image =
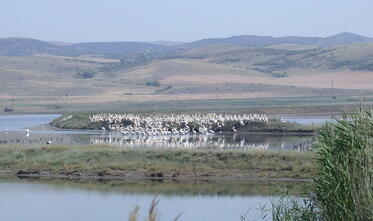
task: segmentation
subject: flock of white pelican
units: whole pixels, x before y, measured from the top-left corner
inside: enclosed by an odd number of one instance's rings
[[[226,131],[228,122],[230,126],[228,129],[233,132],[237,132],[237,128],[230,123],[235,123],[240,126],[244,126],[250,122],[260,121],[263,122],[268,122],[268,117],[264,114],[226,114],[208,113],[206,114],[157,114],[151,115],[121,114],[94,114],[88,117],[92,123],[100,123],[104,125],[100,128],[103,130],[109,130],[118,131],[125,135],[142,135],[146,136],[169,135],[205,134],[213,134],[218,131],[221,131],[224,127]]]

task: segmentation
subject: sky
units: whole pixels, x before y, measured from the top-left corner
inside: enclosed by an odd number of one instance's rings
[[[50,41],[76,42],[131,41],[145,41],[150,42],[160,40],[180,41],[185,42],[214,37],[227,37],[246,34],[251,35],[292,36],[319,36],[324,37],[343,32],[352,32],[373,38],[373,0],[367,0],[0,0],[0,38],[9,37],[24,37]]]

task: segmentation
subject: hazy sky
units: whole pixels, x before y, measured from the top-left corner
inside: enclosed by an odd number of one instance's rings
[[[28,37],[43,40],[51,40],[72,42],[103,41],[154,41],[159,40],[190,41],[212,37],[226,37],[234,35],[248,34],[282,36],[288,35],[309,36],[326,36],[346,31],[353,32],[367,36],[373,37],[373,0],[216,0],[78,0],[0,0],[0,37]]]

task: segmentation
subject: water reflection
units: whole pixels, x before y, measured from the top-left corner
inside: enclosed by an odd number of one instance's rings
[[[189,135],[177,135],[147,136],[125,135],[119,133],[115,133],[96,131],[72,131],[54,130],[42,125],[50,122],[60,115],[8,115],[6,116],[0,116],[0,144],[11,145],[44,145],[48,144],[61,145],[88,145],[92,144],[105,145],[110,145],[122,148],[153,149],[197,149],[220,150],[284,150],[305,151],[309,150],[313,140],[313,135],[295,135],[273,134],[239,134]]]
[[[11,177],[9,178],[0,178],[0,184],[14,183],[21,184],[41,184],[47,186],[51,189],[59,190],[64,189],[75,189],[90,192],[113,193],[120,194],[120,193],[143,194],[155,195],[174,196],[248,196],[252,195],[273,196],[283,194],[285,190],[290,194],[295,195],[299,195],[303,194],[306,187],[312,182],[302,181],[260,180],[243,181],[243,180],[232,181],[224,180],[177,180],[168,179],[162,180],[134,179],[115,180],[105,179],[100,180],[80,179],[64,179],[42,178]]]
[[[141,149],[198,149],[221,150],[284,150],[305,151],[309,150],[313,140],[313,136],[307,135],[290,135],[268,134],[247,134],[213,135],[185,135],[163,136],[124,136],[119,133],[86,133],[82,134],[66,133],[46,133],[30,132],[30,134],[14,131],[16,132],[0,133],[0,144],[15,145],[44,145],[48,144],[63,145],[109,145],[122,148]]]
[[[140,220],[144,220],[151,201],[155,195],[161,200],[158,209],[161,213],[160,220],[173,220],[179,213],[183,213],[181,220],[192,220],[199,221],[212,220],[216,221],[231,220],[239,220],[239,215],[243,214],[250,208],[250,220],[256,220],[261,216],[260,211],[255,209],[263,205],[270,206],[271,200],[277,198],[279,194],[279,186],[287,187],[293,195],[300,193],[306,184],[302,183],[282,182],[265,182],[261,181],[243,182],[230,182],[226,181],[214,182],[192,181],[178,183],[170,181],[160,182],[139,180],[133,181],[107,181],[99,182],[79,180],[74,181],[66,180],[57,180],[13,179],[0,179],[0,220],[36,220],[43,221],[56,220],[81,220],[100,221],[106,220],[117,221],[128,220],[128,214],[136,205],[140,206]]]
[[[287,135],[265,134],[244,134],[222,135],[209,135],[160,136],[124,136],[116,134],[108,134],[110,135],[95,136],[90,139],[91,144],[107,144],[118,147],[149,149],[202,149],[225,150],[287,150],[304,151],[309,150],[313,140],[313,137],[308,135],[300,136],[302,135]]]

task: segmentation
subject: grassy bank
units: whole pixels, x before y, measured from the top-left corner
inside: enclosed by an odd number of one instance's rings
[[[312,163],[312,154],[308,153],[289,152],[283,151],[275,152],[271,151],[227,152],[168,150],[129,150],[103,146],[86,146],[74,147],[60,146],[34,147],[2,146],[0,150],[0,170],[3,175],[9,174],[24,176],[82,177],[131,178],[166,178],[179,179],[195,177],[199,178],[222,179],[279,178],[301,178],[306,179],[311,177],[315,169]]]

